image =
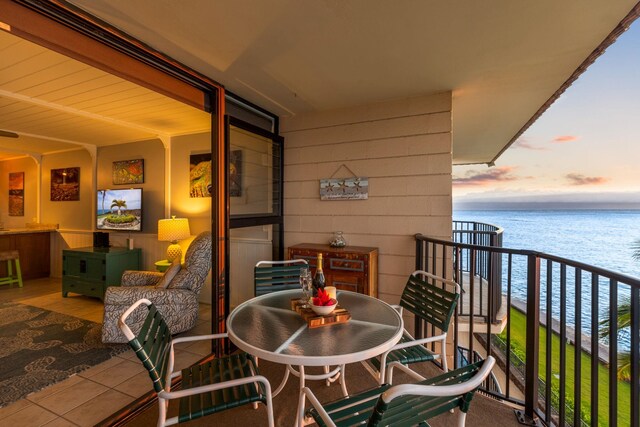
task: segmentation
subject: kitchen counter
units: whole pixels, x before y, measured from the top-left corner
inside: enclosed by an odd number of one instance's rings
[[[53,228],[16,228],[10,229],[0,230],[0,251],[15,250],[19,251],[22,276],[24,280],[49,277],[50,273],[50,242],[51,232],[57,231]],[[7,266],[5,261],[0,264],[0,277],[7,276]]]
[[[0,235],[22,234],[37,233],[43,233],[54,232],[57,230],[53,228],[15,228],[13,229],[0,229]]]

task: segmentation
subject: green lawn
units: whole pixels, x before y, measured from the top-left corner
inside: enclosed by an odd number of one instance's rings
[[[591,373],[590,369],[591,358],[589,354],[582,352],[581,357],[581,410],[584,420],[590,421],[591,399],[590,393],[591,387]],[[598,377],[598,425],[609,425],[608,413],[609,409],[609,403],[608,399],[609,393],[608,367],[600,363]],[[525,354],[526,332],[526,318],[524,314],[511,308],[511,348],[517,353]],[[618,385],[618,425],[630,425],[630,384],[619,380]],[[572,345],[567,345],[566,352],[566,392],[567,402],[573,402],[575,378],[575,370],[574,361],[576,348]],[[554,333],[552,337],[552,387],[559,387],[560,357],[560,337]],[[540,338],[541,348],[539,366],[539,374],[542,379],[545,374],[546,366],[546,328],[540,326]],[[501,336],[506,342],[506,328]]]

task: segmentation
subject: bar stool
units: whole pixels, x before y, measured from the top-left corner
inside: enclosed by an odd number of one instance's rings
[[[23,287],[23,283],[19,258],[19,251],[15,250],[8,251],[0,251],[0,262],[7,261],[7,277],[0,277],[0,285],[18,283],[19,287]],[[16,276],[13,272],[12,261],[15,261]]]

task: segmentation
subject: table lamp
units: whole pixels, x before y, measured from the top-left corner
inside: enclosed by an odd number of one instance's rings
[[[182,255],[181,247],[176,243],[180,240],[183,240],[190,237],[190,232],[188,220],[187,218],[177,218],[173,215],[171,219],[162,219],[158,221],[158,241],[168,241],[172,243],[167,250],[167,261],[171,262],[175,259],[181,259]]]

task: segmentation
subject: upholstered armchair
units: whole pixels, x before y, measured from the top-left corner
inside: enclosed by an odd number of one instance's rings
[[[183,332],[195,326],[198,314],[198,296],[203,286],[211,266],[211,252],[212,244],[210,232],[203,232],[196,237],[190,245],[186,253],[184,264],[173,266],[164,273],[145,271],[125,271],[121,280],[121,286],[115,286],[107,288],[104,301],[104,317],[102,337],[102,341],[106,343],[124,343],[128,341],[118,326],[118,318],[136,301],[143,298],[150,300],[157,308],[164,318],[170,329],[171,334]],[[147,313],[144,307],[140,307],[127,318],[129,326],[136,335],[142,326]]]

